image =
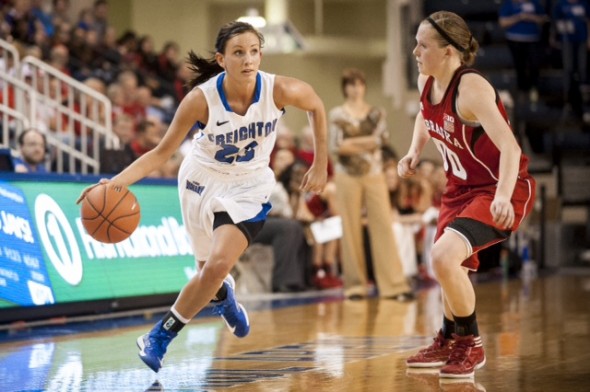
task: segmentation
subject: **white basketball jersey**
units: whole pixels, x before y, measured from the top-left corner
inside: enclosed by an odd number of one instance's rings
[[[261,169],[268,168],[271,154],[275,143],[279,120],[285,112],[276,107],[273,97],[275,75],[259,71],[256,78],[256,87],[254,99],[244,116],[233,112],[228,103],[223,88],[223,81],[225,77],[225,71],[197,87],[203,91],[209,110],[209,116],[208,123],[204,126],[200,124],[200,131],[196,133],[193,141],[191,154],[200,164],[220,173],[230,175],[239,175],[255,172]]]

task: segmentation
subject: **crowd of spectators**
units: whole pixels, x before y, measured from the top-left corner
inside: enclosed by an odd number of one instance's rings
[[[108,0],[95,0],[91,8],[82,9],[77,17],[71,17],[70,0],[0,0],[0,38],[9,41],[19,49],[21,56],[32,55],[108,97],[112,104],[112,130],[120,141],[121,149],[116,151],[102,151],[101,173],[117,173],[159,142],[177,106],[187,92],[186,86],[190,73],[183,61],[176,42],[166,42],[160,50],[155,49],[153,36],[132,31],[117,32],[108,20]],[[331,162],[329,168],[330,181],[322,195],[302,194],[299,190],[300,179],[313,160],[311,130],[305,128],[296,136],[287,128],[283,128],[279,133],[271,164],[277,179],[277,190],[273,196],[272,228],[266,237],[261,236],[257,241],[274,247],[276,255],[273,291],[300,291],[310,287],[326,289],[342,286],[339,238],[323,243],[315,239],[310,227],[315,222],[339,215],[334,199],[336,191]],[[399,247],[406,277],[429,281],[428,264],[423,250],[428,241],[424,240],[428,227],[432,228],[434,216],[429,208],[436,205],[434,176],[425,176],[420,180],[403,180],[391,178],[390,187],[393,211],[391,221],[397,235],[409,240],[399,241],[405,248]],[[54,111],[42,112],[45,117],[41,123],[44,129],[23,135],[22,139],[39,138],[46,132],[61,133],[68,122],[57,121]],[[173,159],[152,176],[175,178],[185,147]],[[290,250],[298,262],[284,263],[284,241],[279,237],[286,234],[290,238],[300,238],[289,242],[296,248]],[[36,143],[40,155],[47,159],[47,146]],[[391,161],[384,166],[386,173],[393,173]],[[55,95],[59,85],[56,81],[52,90]],[[423,200],[423,204],[415,205],[415,198]],[[368,268],[371,273],[371,262],[369,253]]]
[[[527,102],[535,104],[539,101],[555,101],[567,111],[589,122],[588,67],[588,50],[590,46],[589,30],[590,18],[590,3],[586,0],[503,0],[498,10],[498,23],[504,30],[504,36],[511,53],[516,77],[516,102]],[[554,68],[562,70],[562,88],[555,99],[543,84],[540,72],[545,68]]]
[[[108,0],[95,0],[91,7],[82,9],[77,17],[72,17],[70,0],[0,0],[0,37],[16,46],[22,57],[29,55],[36,57],[69,76],[104,94],[111,100],[113,108],[112,116],[113,130],[121,140],[121,145],[138,145],[133,140],[137,137],[141,138],[141,126],[148,118],[163,125],[157,128],[163,133],[178,104],[187,92],[185,85],[190,75],[184,63],[177,42],[166,42],[160,50],[155,47],[153,37],[130,30],[119,32],[108,21]],[[71,124],[66,121],[59,121],[56,111],[47,110],[41,113],[43,118],[39,120],[41,131],[65,134]],[[52,81],[54,96],[59,86],[58,81]],[[175,176],[175,170],[167,174]],[[161,177],[162,172],[153,174]]]

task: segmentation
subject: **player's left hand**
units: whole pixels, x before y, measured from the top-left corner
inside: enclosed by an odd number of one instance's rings
[[[490,209],[494,222],[500,227],[504,229],[508,229],[512,227],[514,223],[515,217],[514,210],[509,198],[498,196],[496,196],[491,204]]]
[[[304,192],[311,192],[319,194],[323,191],[327,181],[327,171],[325,167],[316,166],[312,164],[310,168],[305,174],[303,178],[300,186],[300,190]]]

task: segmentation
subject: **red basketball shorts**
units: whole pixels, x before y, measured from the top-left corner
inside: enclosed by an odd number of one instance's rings
[[[471,270],[477,270],[479,266],[478,251],[508,238],[511,232],[516,231],[526,216],[531,212],[534,203],[536,186],[535,180],[531,176],[517,180],[511,202],[514,208],[515,218],[513,226],[508,229],[500,228],[494,223],[490,208],[495,195],[496,185],[477,187],[449,187],[443,196],[441,206],[435,241],[441,236],[445,229],[450,228],[460,233],[469,243],[472,253],[461,265]]]

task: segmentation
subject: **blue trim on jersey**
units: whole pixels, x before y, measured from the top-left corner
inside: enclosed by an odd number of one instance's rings
[[[225,109],[230,112],[234,112],[230,107],[223,89],[223,83],[226,73],[222,72],[218,77],[216,85],[218,93],[223,104]],[[256,78],[256,84],[254,97],[252,103],[258,103],[261,95],[262,81],[260,73],[258,71]]]
[[[223,89],[223,81],[225,77],[225,72],[224,72],[222,73],[221,73],[217,80],[217,87],[218,93],[223,104],[226,110],[230,112],[234,112],[233,111],[229,105]]]
[[[199,121],[198,121],[191,127],[190,131],[201,130],[203,130],[205,128],[205,124]]]
[[[255,93],[254,98],[252,103],[256,103],[259,102],[261,91],[262,81],[261,76],[259,72],[257,72],[256,81]]]
[[[254,217],[245,221],[246,222],[257,222],[266,220],[268,214],[272,207],[271,203],[264,203],[263,202],[261,211]]]

